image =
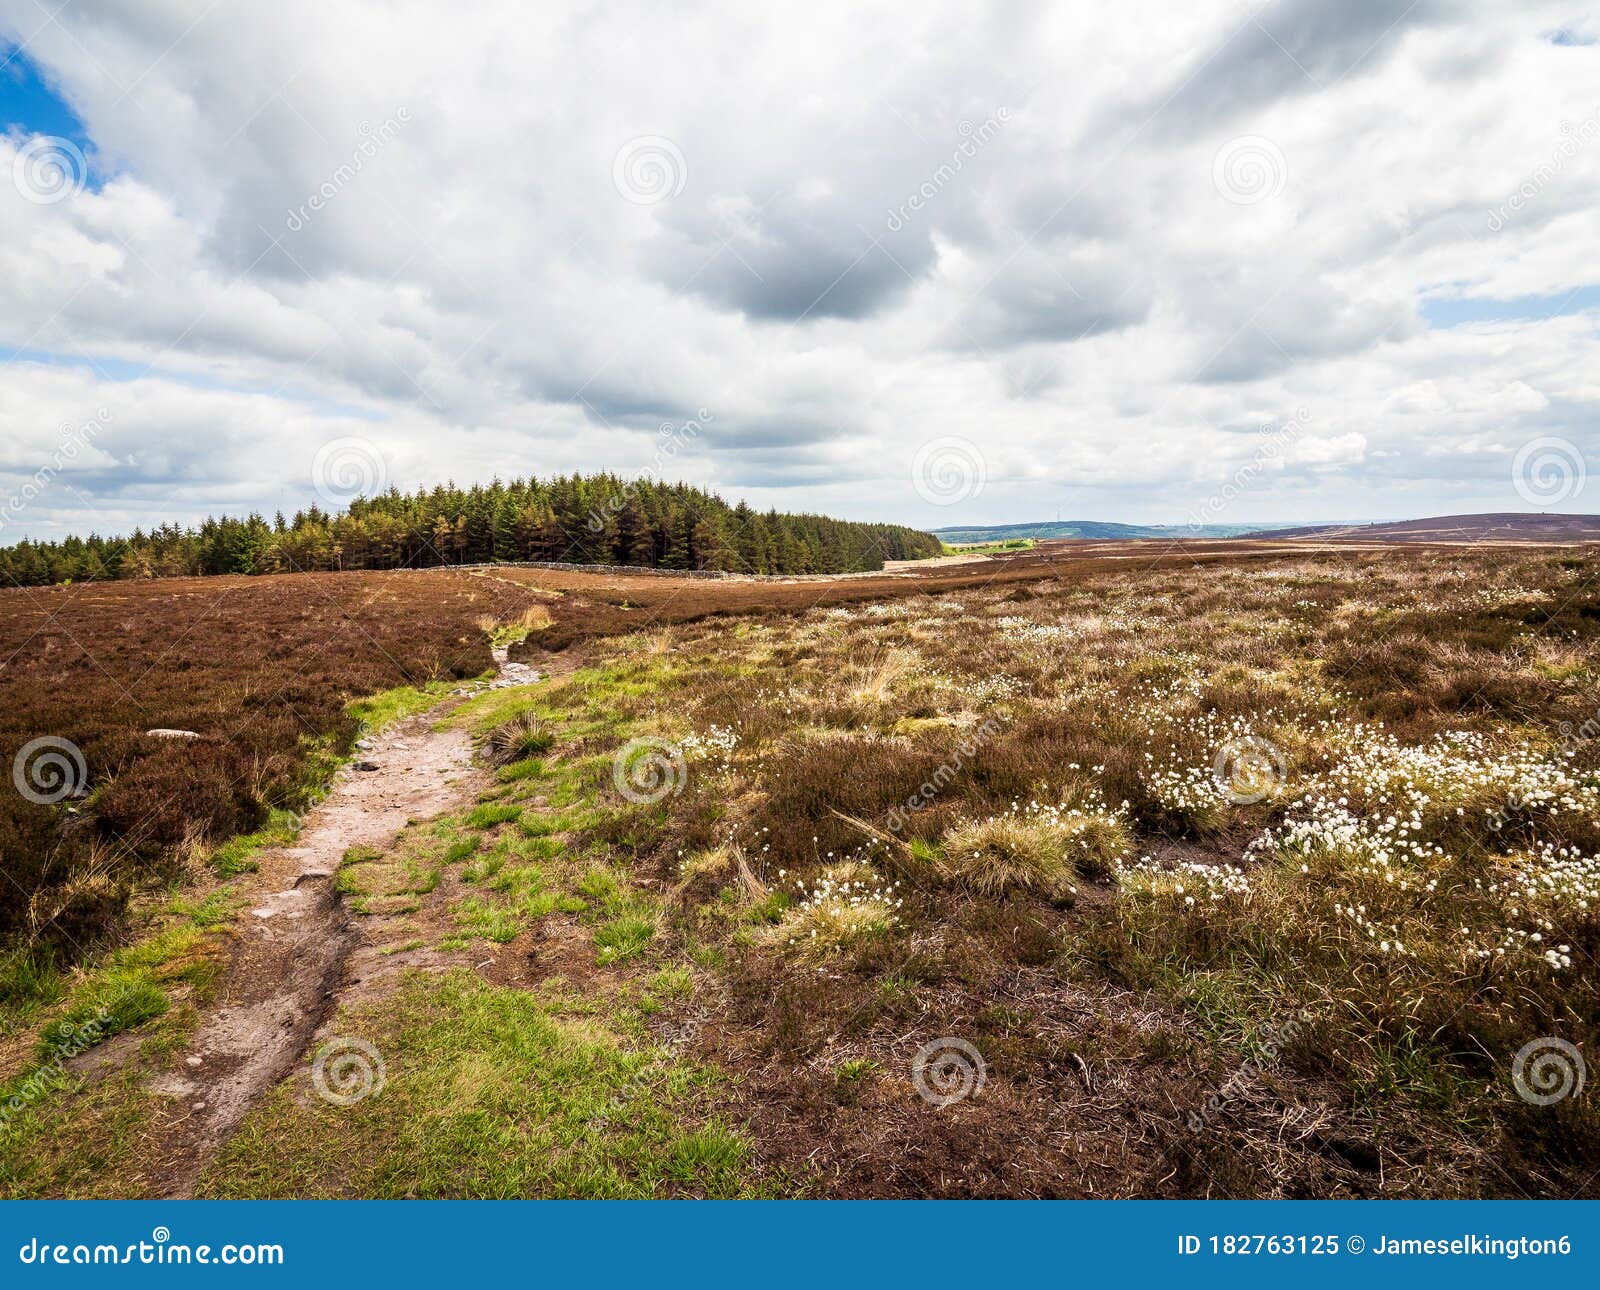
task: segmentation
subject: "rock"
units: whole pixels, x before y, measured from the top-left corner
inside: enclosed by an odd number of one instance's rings
[[[174,728],[152,728],[145,732],[148,737],[167,739],[198,739],[203,737],[197,732]]]
[[[354,769],[359,772],[374,772],[380,769],[378,764],[368,761],[360,761],[355,764]]]

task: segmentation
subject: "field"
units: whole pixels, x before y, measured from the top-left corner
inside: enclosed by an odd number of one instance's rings
[[[474,621],[484,616],[514,618],[538,598],[505,584],[435,572],[306,576],[303,580],[234,578],[84,585],[0,591],[0,749],[16,780],[0,798],[0,851],[9,881],[0,897],[0,933],[21,933],[46,955],[67,956],[112,928],[129,893],[185,850],[201,848],[262,825],[274,810],[301,810],[336,754],[347,750],[358,724],[346,704],[393,687],[477,675],[490,667],[489,641]],[[150,737],[151,729],[190,730],[198,739]],[[46,740],[24,759],[24,747]]]
[[[56,963],[13,955],[0,1044],[0,1078],[20,1101],[0,1140],[0,1191],[12,1195],[1595,1196],[1600,1120],[1582,1083],[1600,1035],[1599,556],[1590,548],[1220,542],[1169,545],[1054,543],[965,565],[848,578],[703,581],[531,570],[329,575],[5,593],[7,736],[81,739],[91,773],[82,826],[49,813],[54,828],[131,838],[215,756],[267,769],[236,816],[189,810],[128,880],[131,918],[80,919]],[[293,1041],[238,1100],[236,1021],[294,1004]],[[300,815],[359,731],[370,770],[342,769],[324,806]],[[201,748],[140,742],[158,724],[221,736]],[[478,685],[495,645],[538,672]],[[284,957],[326,957],[326,973],[284,991]],[[114,813],[123,779],[161,774],[163,788]],[[377,841],[340,830],[385,810]],[[48,944],[37,910],[11,923]]]

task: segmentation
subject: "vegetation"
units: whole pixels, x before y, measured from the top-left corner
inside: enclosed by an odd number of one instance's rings
[[[345,858],[337,879],[363,942],[394,970],[368,971],[333,1025],[384,1054],[388,1087],[351,1107],[312,1096],[311,1052],[199,1175],[201,1195],[870,1195],[1409,1196],[1594,1194],[1600,1120],[1590,1097],[1529,1098],[1528,1047],[1557,1040],[1588,1056],[1600,1041],[1600,726],[1592,696],[1600,679],[1600,557],[1581,551],[1444,548],[1045,562],[1035,557],[867,582],[876,598],[834,602],[844,583],[816,587],[810,608],[781,587],[745,617],[718,616],[708,592],[686,623],[576,601],[568,575],[512,579],[568,592],[548,603],[556,625],[510,646],[531,657],[565,624],[596,616],[580,662],[537,684],[448,697],[440,719],[469,730],[483,752],[477,800]],[[152,928],[150,961],[103,956],[92,970],[134,985],[120,1023],[143,1041],[135,1077],[76,1081],[31,1111],[0,1177],[7,1194],[139,1192],[138,1143],[161,1111],[141,1089],[182,1057],[172,1040],[205,997],[214,909]],[[25,1073],[41,1034],[105,1006],[99,988],[65,983],[43,952],[10,966],[11,1073]],[[644,738],[675,768],[646,791],[619,778],[619,753]],[[50,1145],[91,1133],[100,1175]],[[930,1086],[928,1050],[946,1055]]]
[[[478,675],[493,666],[478,617],[514,620],[536,598],[505,583],[429,571],[401,576],[323,575],[291,580],[123,584],[90,590],[0,591],[0,651],[10,662],[0,673],[0,745],[6,776],[0,799],[0,859],[10,880],[0,886],[0,944],[65,963],[118,934],[130,895],[166,884],[209,859],[224,873],[250,866],[252,852],[292,828],[292,814],[313,802],[339,757],[362,730],[435,705],[445,690],[434,681]],[[157,727],[192,731],[200,738],[159,738],[144,733]],[[37,758],[61,755],[59,783]],[[23,749],[42,738],[53,742],[24,758]],[[33,799],[14,789],[19,782],[40,790]]]
[[[759,512],[687,485],[578,474],[546,480],[528,479],[462,489],[449,485],[405,495],[396,489],[372,498],[357,498],[343,514],[331,515],[314,506],[292,517],[210,518],[196,528],[168,525],[122,538],[75,537],[59,542],[24,542],[0,550],[0,579],[8,585],[33,586],[67,582],[178,576],[407,568],[505,561],[546,561],[770,574],[825,574],[882,569],[883,562],[939,555],[938,539],[903,526],[848,522],[819,516]]]

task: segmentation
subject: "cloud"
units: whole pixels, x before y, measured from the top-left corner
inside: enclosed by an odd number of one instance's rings
[[[1076,513],[1144,522],[1183,519],[1249,461],[1261,428],[1307,409],[1304,433],[1219,519],[1284,519],[1517,507],[1508,466],[1519,443],[1543,434],[1595,449],[1600,312],[1592,295],[1600,188],[1600,107],[1584,28],[1561,3],[1315,2],[1003,6],[983,25],[953,1],[875,11],[833,0],[759,17],[717,2],[668,11],[620,1],[573,11],[494,0],[445,20],[424,0],[285,1],[268,9],[78,0],[45,25],[0,26],[25,59],[40,121],[70,121],[95,173],[62,201],[5,182],[31,137],[26,120],[0,138],[0,359],[0,485],[31,476],[66,424],[103,405],[113,420],[27,512],[40,533],[309,503],[311,459],[330,438],[369,437],[400,487],[558,470],[650,468],[661,423],[710,416],[673,470],[751,502],[942,525]],[[943,435],[980,444],[990,482],[959,509],[926,504],[910,476],[919,446]]]

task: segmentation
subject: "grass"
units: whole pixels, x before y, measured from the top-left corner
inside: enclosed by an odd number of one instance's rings
[[[263,850],[291,844],[299,832],[299,816],[285,810],[275,810],[270,814],[266,826],[249,834],[236,836],[215,848],[210,855],[210,864],[220,878],[227,879],[244,873],[256,871],[259,867],[257,856]]]
[[[731,1128],[698,1112],[716,1077],[660,1048],[637,1048],[587,1015],[567,1015],[561,1000],[487,985],[459,971],[440,979],[412,978],[389,1007],[339,1019],[339,1033],[365,1036],[383,1054],[387,1079],[382,1093],[345,1108],[295,1096],[303,1074],[252,1114],[202,1179],[201,1196],[280,1196],[629,1198],[677,1195],[731,1197],[780,1193],[786,1186],[756,1170],[748,1144]]]
[[[1532,612],[1580,574],[1523,552],[1412,552],[1291,556],[1249,565],[1110,570],[957,592],[949,596],[652,631],[600,647],[582,682],[549,697],[541,716],[558,730],[604,694],[595,736],[621,740],[619,724],[668,733],[688,751],[684,788],[660,807],[615,813],[577,832],[608,847],[607,875],[585,894],[601,927],[620,854],[673,893],[647,949],[726,974],[735,1003],[722,1025],[746,1028],[758,1050],[801,1060],[851,1036],[854,1060],[894,1069],[895,1019],[937,997],[937,1033],[973,1035],[1006,1079],[1038,1088],[1054,1079],[1044,1036],[1055,989],[1113,1000],[1138,991],[1143,1026],[1091,1039],[1079,1053],[1090,1073],[1149,1061],[1170,1103],[1202,1105],[1231,1069],[1270,1055],[1276,1097],[1326,1106],[1357,1160],[1386,1159],[1395,1195],[1550,1188],[1553,1176],[1579,1184],[1600,1154],[1600,1120],[1578,1101],[1555,1111],[1531,1139],[1507,1072],[1529,1036],[1560,1034],[1589,1052],[1598,1045],[1594,917],[1580,903],[1594,873],[1540,847],[1599,851],[1600,755],[1584,744],[1567,770],[1550,769],[1566,754],[1552,736],[1599,679],[1591,620]],[[1326,1167],[1312,1149],[1277,1146],[1238,1108],[1207,1127],[1218,1143],[1170,1149],[1177,1195],[1219,1185],[1227,1195],[1373,1194],[1362,1164]],[[1367,838],[1418,793],[1417,856],[1318,846],[1329,823],[1310,805],[1319,793],[1346,803]],[[850,1136],[803,1109],[838,1102],[805,1064],[785,1102],[821,1159],[851,1160]],[[1150,1107],[1106,1106],[1100,1113],[1155,1125]],[[644,922],[602,933],[608,952]],[[1566,803],[1553,813],[1538,805],[1543,784]],[[1487,1144],[1526,1143],[1497,1165]]]

